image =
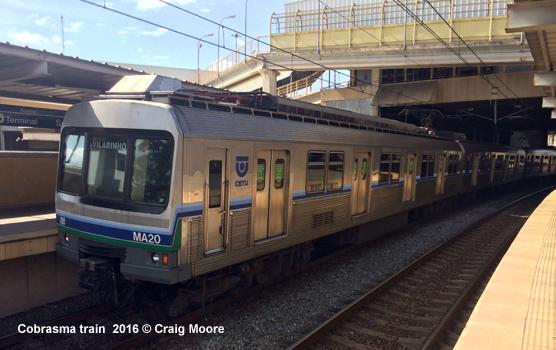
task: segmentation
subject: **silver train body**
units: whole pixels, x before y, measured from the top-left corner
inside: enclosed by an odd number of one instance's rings
[[[102,100],[83,103],[71,107],[63,122],[56,203],[57,225],[61,235],[56,249],[60,255],[74,261],[85,259],[94,264],[97,257],[114,265],[125,278],[167,284],[174,284],[262,257],[287,248],[340,232],[353,232],[358,227],[359,240],[377,236],[388,228],[405,223],[409,212],[434,206],[485,188],[556,173],[556,153],[542,150],[532,151],[512,147],[458,142],[415,133],[414,126],[303,103],[280,100],[278,106],[260,108],[265,102],[229,101],[237,97],[219,97],[218,93],[198,93],[189,91],[159,92],[151,90],[142,93],[113,91]]]

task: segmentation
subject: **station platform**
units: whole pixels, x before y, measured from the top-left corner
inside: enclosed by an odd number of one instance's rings
[[[78,265],[58,257],[55,251],[55,245],[58,239],[55,218],[54,205],[46,206],[4,210],[0,214],[0,293],[2,300],[0,307],[0,318],[68,297],[80,294],[86,291],[78,287]]]
[[[0,217],[0,261],[49,252],[55,251],[55,245],[57,241],[57,233],[54,210],[54,206],[43,206],[41,207],[24,208],[11,210],[5,210]]]
[[[459,350],[479,349],[530,350],[556,350],[556,191],[553,191],[530,216],[496,270],[479,300],[454,349]]]

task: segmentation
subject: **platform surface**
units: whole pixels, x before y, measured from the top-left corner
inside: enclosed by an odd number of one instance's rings
[[[478,302],[454,349],[459,350],[479,349],[530,350],[556,350],[556,320],[555,316],[556,282],[556,191],[552,191],[529,218],[499,265]]]
[[[4,210],[0,215],[0,260],[7,260],[32,255],[55,251],[55,246],[57,239],[57,232],[53,205],[43,207],[25,208],[14,210]]]

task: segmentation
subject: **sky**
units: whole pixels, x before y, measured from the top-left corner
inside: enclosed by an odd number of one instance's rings
[[[203,39],[215,44],[220,43],[230,49],[236,49],[236,38],[231,36],[236,33],[228,29],[220,30],[218,25],[201,19],[158,0],[86,0],[98,5],[140,18],[153,24],[143,22],[79,0],[2,0],[0,15],[0,42],[8,42],[13,45],[36,49],[92,61],[125,63],[189,69],[197,69],[198,38],[211,34]],[[243,34],[247,23],[247,35],[253,37],[269,35],[271,14],[283,14],[285,1],[275,0],[166,0],[166,2],[206,18]],[[231,52],[222,48],[218,51],[217,47],[204,42],[199,52],[199,64],[201,69],[205,69],[217,61],[218,53],[222,59]],[[245,41],[243,35],[237,38],[237,44],[240,48]],[[236,18],[225,18],[234,14]],[[189,39],[185,34],[195,37]],[[247,5],[247,22],[245,15]]]

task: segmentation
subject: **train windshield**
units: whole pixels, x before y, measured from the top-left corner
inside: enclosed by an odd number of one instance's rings
[[[86,198],[112,202],[130,206],[140,204],[163,206],[167,204],[169,196],[173,155],[173,139],[168,133],[158,132],[148,136],[135,134],[131,131],[125,131],[107,134],[74,130],[66,136],[63,144],[60,168],[59,190]]]

